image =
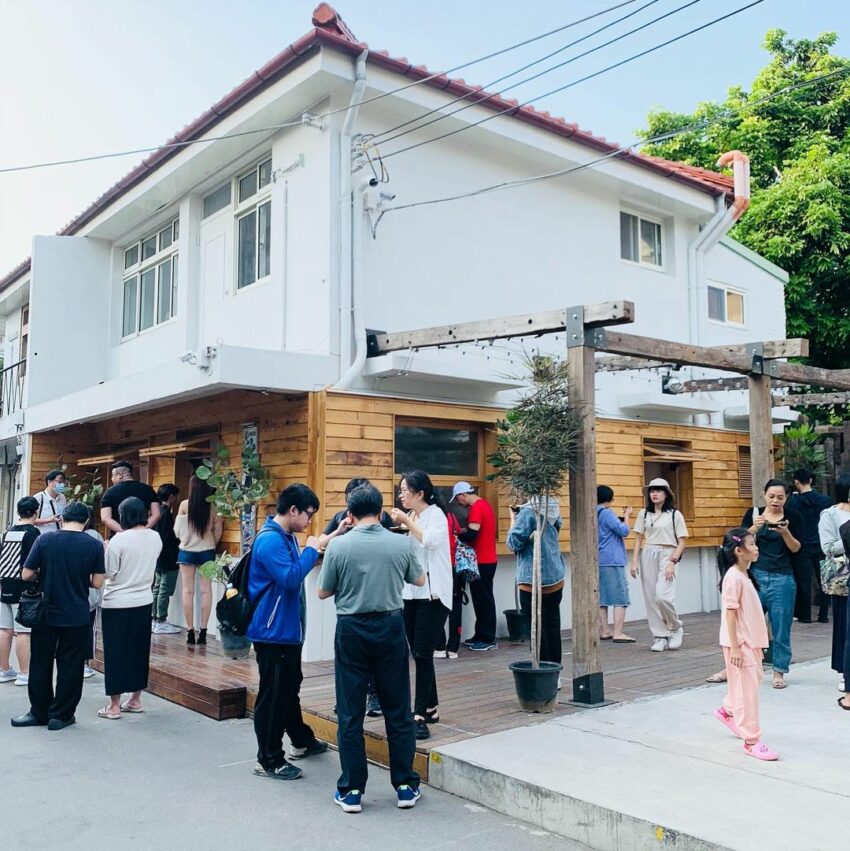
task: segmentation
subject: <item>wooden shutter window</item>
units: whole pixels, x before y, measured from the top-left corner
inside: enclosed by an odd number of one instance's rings
[[[750,500],[752,497],[752,476],[751,453],[749,446],[738,446],[738,466],[739,494],[740,498]]]

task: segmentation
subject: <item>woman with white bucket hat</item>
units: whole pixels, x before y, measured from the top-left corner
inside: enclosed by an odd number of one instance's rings
[[[675,506],[674,494],[667,480],[655,477],[646,487],[647,495],[646,507],[639,511],[634,528],[636,542],[632,553],[631,574],[634,578],[640,574],[649,627],[654,638],[650,649],[657,652],[680,649],[683,639],[683,625],[675,610],[675,592],[678,564],[683,553],[688,532],[683,515]]]

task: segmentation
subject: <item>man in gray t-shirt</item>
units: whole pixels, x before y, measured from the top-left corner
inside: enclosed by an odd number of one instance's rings
[[[330,542],[317,583],[320,600],[335,596],[338,617],[335,638],[335,677],[337,701],[338,741],[341,770],[334,801],[346,812],[359,812],[367,778],[367,767],[363,734],[364,709],[368,682],[374,681],[383,711],[390,757],[391,782],[397,792],[399,808],[413,807],[419,796],[419,776],[413,769],[415,742],[410,703],[408,652],[402,613],[402,589],[405,582],[419,586],[425,585],[425,578],[408,538],[388,531],[379,524],[383,503],[381,493],[373,485],[364,485],[351,491],[347,499],[348,511],[355,524],[351,532]]]

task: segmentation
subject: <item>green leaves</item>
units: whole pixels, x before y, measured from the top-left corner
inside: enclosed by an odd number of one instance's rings
[[[204,459],[203,464],[196,469],[195,474],[213,489],[213,494],[207,498],[216,508],[219,515],[227,519],[237,518],[246,510],[257,504],[268,494],[271,484],[271,479],[268,473],[262,466],[258,455],[252,447],[245,447],[241,454],[241,468],[230,467],[231,454],[227,446],[220,446],[214,459]]]

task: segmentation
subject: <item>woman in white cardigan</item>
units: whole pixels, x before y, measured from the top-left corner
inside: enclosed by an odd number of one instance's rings
[[[426,575],[426,583],[420,588],[406,583],[403,590],[405,628],[416,670],[414,709],[415,734],[417,739],[426,739],[431,736],[427,724],[439,722],[438,697],[434,664],[434,652],[452,605],[453,582],[447,517],[437,503],[437,496],[429,476],[424,471],[416,470],[403,474],[398,495],[407,513],[395,507],[390,514],[394,522],[404,526],[409,531],[417,556]]]

